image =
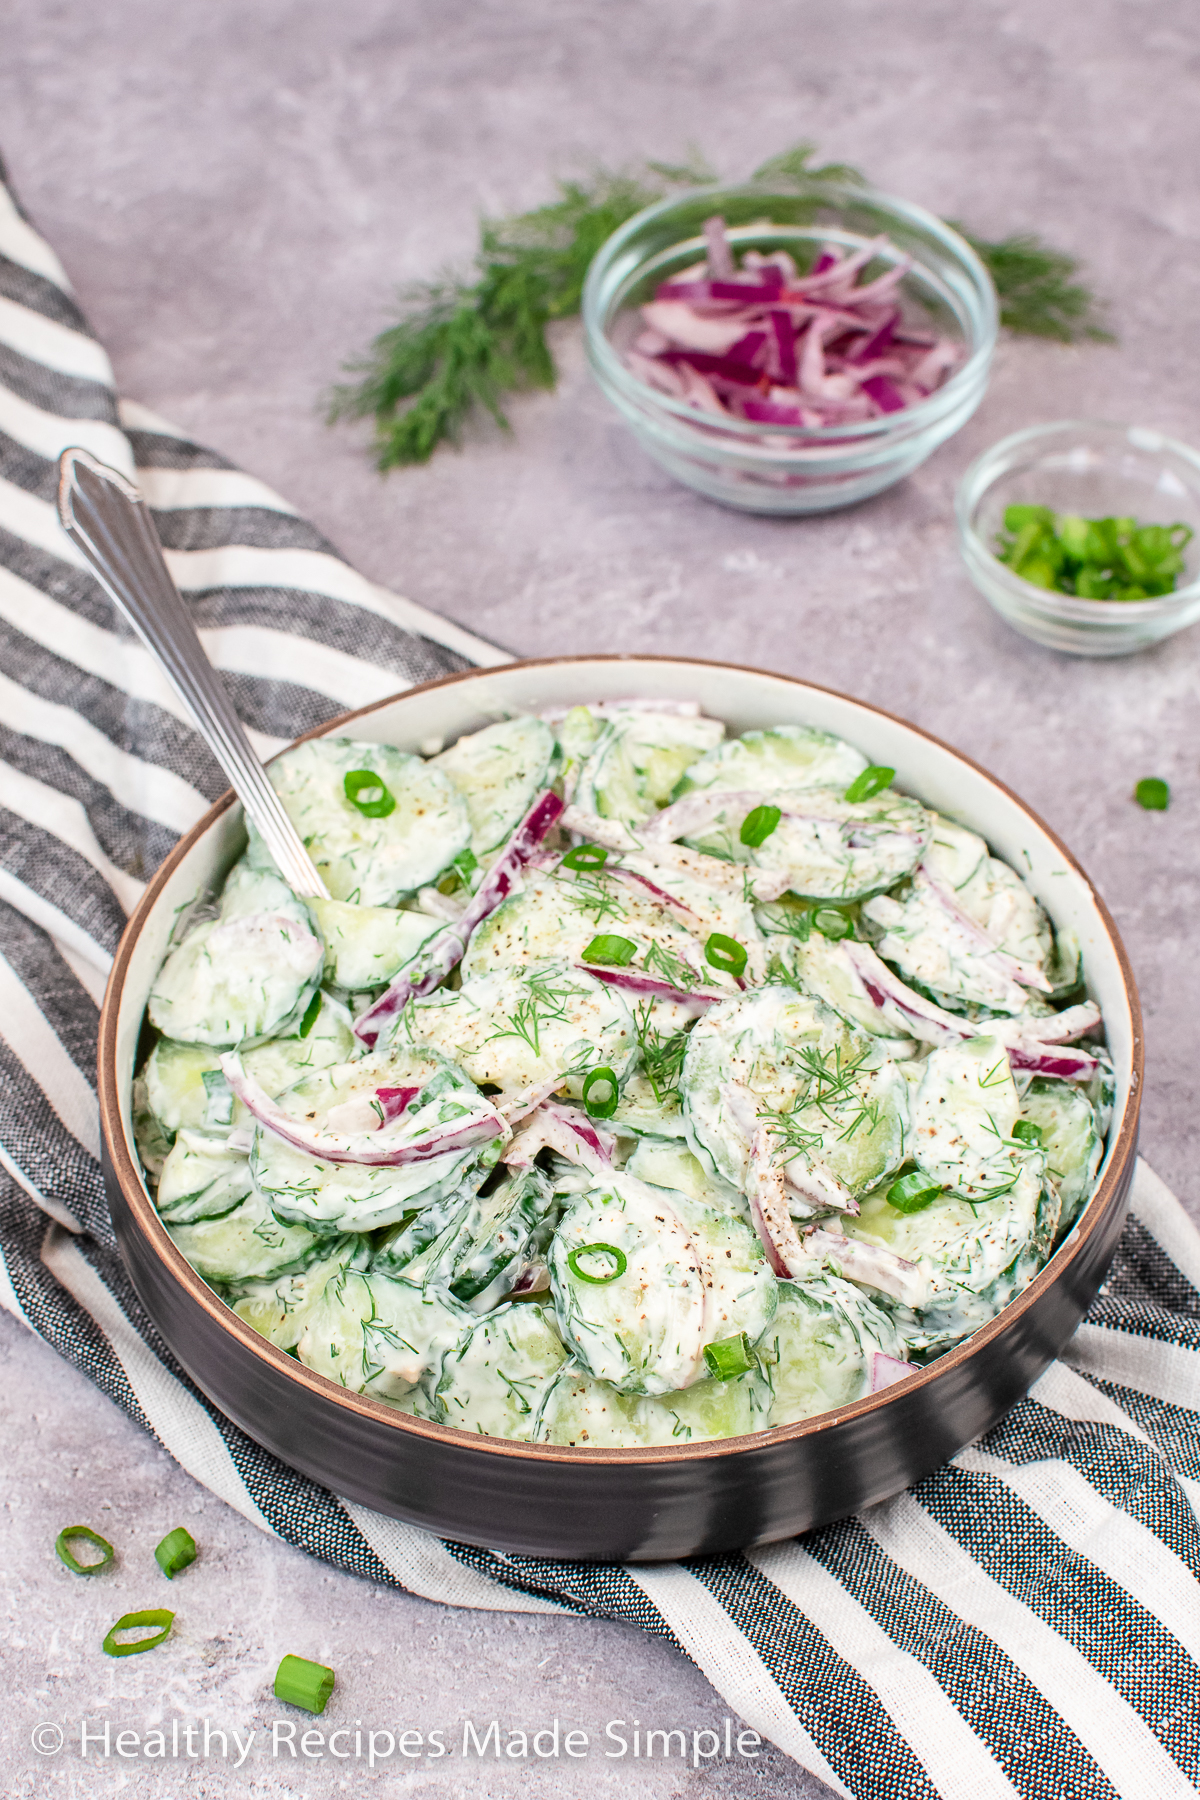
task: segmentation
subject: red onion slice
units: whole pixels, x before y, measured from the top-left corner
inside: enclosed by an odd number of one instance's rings
[[[541,1149],[549,1148],[568,1160],[593,1172],[601,1172],[611,1166],[616,1140],[614,1135],[601,1129],[584,1115],[546,1100],[529,1116],[529,1121],[507,1147],[500,1160],[510,1167],[529,1168]]]
[[[812,1253],[835,1263],[844,1277],[859,1284],[874,1288],[909,1306],[921,1306],[926,1294],[926,1282],[917,1265],[884,1247],[815,1227],[806,1232],[805,1246]]]
[[[907,1375],[916,1371],[917,1365],[896,1359],[885,1353],[877,1351],[873,1353],[871,1365],[869,1392],[875,1393],[903,1380]]]
[[[354,1033],[367,1048],[373,1047],[385,1025],[399,1013],[411,998],[431,993],[463,957],[474,929],[509,896],[523,869],[564,812],[564,802],[549,788],[539,795],[484,878],[459,919],[449,923],[426,942],[414,960],[415,967],[401,971],[381,997],[355,1021]]]
[[[452,1123],[441,1129],[398,1143],[395,1130],[350,1135],[322,1129],[305,1119],[296,1119],[267,1095],[258,1082],[247,1073],[237,1052],[228,1052],[219,1061],[232,1090],[261,1125],[298,1150],[327,1162],[385,1166],[400,1166],[422,1162],[511,1134],[507,1122],[481,1095],[475,1117]]]
[[[1033,965],[1002,950],[979,924],[960,907],[950,891],[922,864],[914,874],[914,885],[931,898],[971,941],[977,955],[985,956],[999,972],[1020,985],[1050,992],[1051,984],[1044,974]]]
[[[575,965],[580,971],[606,984],[635,995],[672,1001],[698,1015],[706,1011],[710,1005],[733,997],[728,992],[704,988],[688,990],[678,988],[660,978],[644,974],[627,968],[579,963]]]

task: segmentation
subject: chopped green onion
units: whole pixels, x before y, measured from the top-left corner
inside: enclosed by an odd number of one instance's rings
[[[847,803],[855,804],[870,799],[886,789],[895,777],[895,769],[882,765],[870,765],[860,773],[845,791],[844,798]]]
[[[94,1575],[114,1561],[115,1553],[113,1546],[89,1527],[81,1525],[64,1528],[59,1534],[55,1543],[56,1552],[62,1562],[74,1573],[81,1575]],[[99,1548],[103,1553],[98,1560],[82,1563],[77,1560],[68,1546],[71,1539],[81,1539]]]
[[[1137,783],[1135,790],[1135,799],[1146,810],[1165,810],[1169,807],[1170,794],[1168,784],[1160,778],[1144,778]]]
[[[335,1673],[331,1668],[293,1655],[286,1655],[279,1664],[274,1681],[274,1693],[276,1698],[316,1714],[322,1713],[335,1686]]]
[[[103,1640],[102,1649],[108,1655],[118,1657],[139,1654],[155,1647],[169,1636],[175,1613],[160,1608],[125,1614],[115,1622]],[[150,1636],[123,1643],[117,1642],[116,1633],[149,1627],[158,1629]]]
[[[584,1079],[582,1093],[585,1108],[591,1117],[602,1119],[611,1117],[615,1111],[619,1100],[619,1087],[615,1073],[610,1067],[600,1066],[590,1070]],[[598,1086],[609,1088],[608,1098],[593,1099],[593,1091]]]
[[[815,928],[829,940],[836,941],[852,936],[854,929],[853,922],[841,911],[833,907],[820,907],[813,913],[812,922]]]
[[[627,966],[636,954],[637,946],[635,942],[623,936],[612,934],[601,934],[592,939],[580,954],[584,963],[621,967]]]
[[[567,1261],[570,1271],[579,1279],[592,1285],[605,1285],[617,1279],[625,1273],[627,1266],[627,1258],[624,1252],[617,1247],[602,1243],[595,1243],[580,1247],[568,1253]],[[578,1265],[580,1257],[604,1255],[615,1259],[616,1266],[609,1273],[600,1275],[590,1274]]]
[[[782,815],[781,809],[775,805],[759,805],[749,812],[743,821],[739,834],[741,843],[751,848],[760,847],[779,825]]]
[[[934,1201],[943,1191],[942,1184],[935,1181],[922,1170],[916,1169],[898,1180],[888,1189],[886,1197],[888,1204],[902,1213],[910,1214],[922,1210]]]
[[[600,845],[584,843],[573,848],[562,857],[561,867],[577,872],[600,870],[608,860],[608,850]]]
[[[1175,592],[1178,577],[1186,571],[1185,551],[1194,534],[1184,523],[1141,525],[1131,516],[1090,519],[1071,514],[1058,515],[1045,506],[1011,505],[1005,510],[1004,531],[995,542],[996,557],[1022,579],[1043,589],[1094,600],[1139,601]]]
[[[171,1579],[197,1559],[197,1547],[195,1541],[185,1528],[180,1527],[174,1529],[159,1543],[154,1552],[155,1559],[165,1575]]]
[[[744,947],[734,939],[722,933],[712,933],[707,940],[705,948],[706,959],[710,965],[717,969],[730,974],[736,979],[741,977],[747,962],[747,953]]]
[[[469,886],[472,878],[479,867],[478,859],[470,848],[466,848],[453,859],[453,867],[458,873],[464,886]]]
[[[306,1009],[301,1021],[298,1034],[300,1038],[307,1038],[314,1026],[320,1014],[322,997],[322,992],[319,987],[314,993]]]
[[[344,778],[344,790],[347,800],[367,818],[382,818],[388,816],[395,808],[395,798],[377,773],[369,769],[360,769],[347,772]]]
[[[1015,1123],[1012,1132],[1013,1139],[1036,1146],[1041,1146],[1044,1141],[1043,1129],[1032,1121],[1021,1119]]]
[[[709,1344],[704,1348],[704,1360],[712,1376],[719,1380],[731,1380],[747,1372],[753,1366],[753,1358],[747,1334],[743,1332],[734,1337]]]

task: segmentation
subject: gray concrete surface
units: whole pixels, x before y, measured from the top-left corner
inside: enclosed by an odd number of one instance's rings
[[[1140,981],[1149,1034],[1144,1153],[1200,1218],[1193,1071],[1200,979],[1188,942],[1197,893],[1196,632],[1133,659],[1091,665],[1035,649],[994,619],[962,575],[950,522],[953,484],[972,455],[1018,425],[1079,414],[1135,420],[1196,439],[1200,390],[1193,332],[1200,289],[1196,17],[1188,1],[907,0],[687,0],[357,0],[352,7],[215,0],[204,6],[50,3],[4,7],[0,143],[25,201],[64,259],[125,390],[275,484],[372,576],[521,652],[677,649],[795,672],[887,705],[979,758],[1033,804],[1077,851],[1116,913]],[[560,329],[561,389],[514,403],[512,438],[485,428],[425,469],[377,478],[358,429],[327,430],[318,403],[340,367],[384,323],[394,288],[471,252],[477,215],[538,203],[554,174],[699,147],[732,174],[804,135],[899,192],[995,236],[1029,226],[1087,258],[1122,339],[1119,348],[1006,343],[977,419],[902,487],[852,512],[797,524],[730,515],[675,488],[647,462],[589,383],[574,326]],[[2,1650],[10,1708],[0,1748],[19,1794],[333,1795],[353,1786],[395,1795],[664,1795],[797,1796],[825,1792],[780,1758],[696,1775],[595,1759],[504,1776],[432,1762],[371,1777],[356,1764],[171,1767],[34,1759],[24,1746],[30,1721],[112,1709],[142,1731],[163,1708],[241,1727],[271,1717],[263,1686],[271,1652],[305,1639],[347,1672],[337,1716],[385,1726],[400,1710],[418,1726],[484,1716],[703,1723],[723,1711],[686,1663],[625,1629],[566,1620],[461,1615],[369,1589],[262,1539],[185,1478],[77,1377],[3,1319],[10,1546],[3,1565],[19,1624]],[[99,1666],[96,1629],[124,1605],[160,1601],[161,1580],[136,1576],[158,1534],[182,1519],[208,1551],[189,1576],[187,1630],[169,1654]],[[67,1496],[74,1514],[119,1524],[127,1566],[86,1588],[60,1573],[46,1551]],[[1130,790],[1147,773],[1172,782],[1169,814],[1140,813]]]

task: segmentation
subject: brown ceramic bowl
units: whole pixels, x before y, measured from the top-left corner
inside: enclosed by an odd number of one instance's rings
[[[1014,795],[974,764],[914,727],[860,702],[783,676],[685,659],[590,657],[521,663],[447,678],[338,719],[325,730],[412,748],[435,736],[450,740],[508,711],[630,695],[692,697],[736,731],[783,722],[807,722],[837,732],[898,773],[898,785],[979,830],[1002,856],[1023,870],[1057,925],[1073,925],[1082,943],[1089,990],[1102,1006],[1118,1084],[1114,1120],[1097,1190],[1067,1240],[1037,1279],[990,1324],[917,1376],[841,1410],[745,1438],[651,1449],[576,1449],[514,1443],[420,1421],[311,1372],[238,1319],[187,1264],[160,1223],[139,1171],[131,1127],[131,1085],[148,992],[167,945],[177,907],[221,878],[245,842],[240,811],[229,794],[184,838],[153,879],[123,935],[109,984],[100,1029],[99,1090],[109,1189],[116,1232],[138,1294],[180,1362],[222,1411],[271,1453],[339,1494],[454,1539],[499,1549],[568,1559],[661,1560],[783,1539],[887,1498],[931,1471],[1007,1413],[1061,1349],[1096,1294],[1120,1234],[1135,1158],[1142,1065],[1141,1015],[1129,963],[1105,906],[1070,853]]]

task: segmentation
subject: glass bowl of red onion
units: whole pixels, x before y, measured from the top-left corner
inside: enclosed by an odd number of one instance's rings
[[[985,267],[959,233],[919,206],[853,184],[816,178],[788,188],[753,183],[692,189],[636,214],[603,245],[589,269],[582,305],[589,359],[597,381],[650,455],[676,479],[710,498],[741,510],[778,515],[818,513],[857,503],[903,479],[972,416],[986,388],[999,323],[995,292]]]

